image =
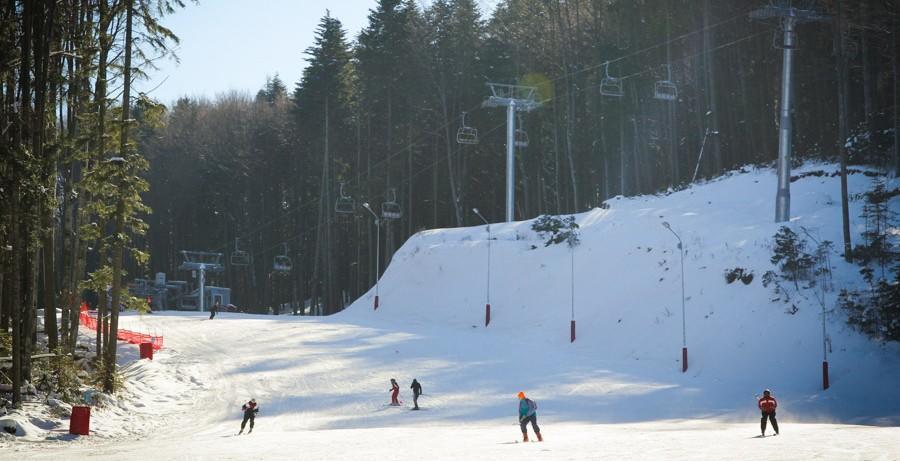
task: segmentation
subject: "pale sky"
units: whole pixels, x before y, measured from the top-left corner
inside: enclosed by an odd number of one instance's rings
[[[245,91],[253,95],[264,85],[266,76],[273,76],[277,73],[291,92],[300,77],[305,64],[304,51],[314,43],[315,29],[327,10],[342,23],[349,42],[353,42],[361,29],[366,28],[368,12],[376,6],[376,0],[200,0],[199,4],[189,2],[185,8],[162,20],[163,25],[174,31],[182,41],[177,48],[180,65],[168,58],[157,63],[161,70],[150,73],[150,79],[136,82],[137,90],[146,92],[160,85],[148,95],[168,105],[180,96],[204,96],[212,98],[217,94],[233,90]],[[492,10],[499,0],[478,0],[483,12]],[[420,4],[428,4],[427,0],[420,0]]]

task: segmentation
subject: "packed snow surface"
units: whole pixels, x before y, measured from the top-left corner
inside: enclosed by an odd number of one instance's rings
[[[14,459],[333,459],[342,460],[585,459],[900,460],[900,347],[867,339],[847,327],[835,300],[838,289],[862,287],[857,268],[832,253],[833,289],[824,293],[828,345],[823,343],[821,290],[787,285],[789,301],[761,283],[779,224],[773,223],[776,174],[770,170],[751,170],[666,195],[609,200],[610,207],[576,215],[581,245],[545,245],[527,222],[491,225],[490,326],[484,327],[487,280],[488,240],[485,226],[422,232],[410,238],[392,259],[379,284],[380,308],[373,310],[374,288],[341,313],[326,318],[221,314],[210,322],[205,314],[166,312],[123,318],[122,327],[164,333],[167,346],[150,361],[123,358],[127,387],[118,399],[92,410],[92,437],[66,436],[64,426],[45,425],[44,442],[0,438],[0,450]],[[839,177],[808,176],[792,183],[791,226],[800,235],[841,243]],[[518,390],[537,401],[544,443],[522,443],[516,420]],[[761,438],[755,396],[768,387],[779,400],[780,436]],[[238,436],[242,403],[253,397],[261,405],[253,434]],[[684,244],[685,315],[682,319],[680,254],[675,236],[661,225],[666,221]],[[857,173],[849,178],[851,197],[871,189],[873,178]],[[755,275],[750,284],[725,282],[724,272],[739,267]],[[411,411],[410,383],[414,377],[423,384],[422,411]],[[864,230],[859,198],[850,202],[854,238]],[[388,407],[390,377],[400,382],[402,407]],[[832,388],[822,391],[822,362],[827,349]],[[682,340],[689,349],[689,369],[682,374]],[[836,170],[834,165],[812,165],[799,172]],[[574,313],[578,339],[570,344],[570,322]]]

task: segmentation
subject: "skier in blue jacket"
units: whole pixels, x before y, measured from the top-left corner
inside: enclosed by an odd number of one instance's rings
[[[527,426],[530,421],[538,441],[543,441],[540,429],[537,424],[537,419],[536,412],[537,406],[535,402],[527,398],[526,397],[524,392],[518,392],[519,404],[519,421],[523,435],[523,441],[528,442],[529,440],[527,430]]]

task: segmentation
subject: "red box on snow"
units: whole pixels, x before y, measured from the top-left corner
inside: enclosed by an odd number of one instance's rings
[[[70,434],[85,435],[89,435],[90,417],[90,407],[88,406],[77,405],[72,407],[72,413],[70,419],[70,427],[69,432]]]
[[[139,347],[140,351],[140,359],[148,359],[153,360],[153,344],[149,342],[143,342],[145,343],[140,343]]]

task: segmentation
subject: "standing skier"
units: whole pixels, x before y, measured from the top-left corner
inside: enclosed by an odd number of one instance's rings
[[[771,424],[777,436],[779,432],[777,421],[775,417],[776,415],[777,401],[771,394],[770,389],[765,389],[762,397],[758,399],[758,407],[761,411],[761,430],[763,437],[765,434],[767,423],[767,419],[771,420]]]
[[[400,388],[398,384],[394,378],[391,378],[391,404],[389,405],[396,406],[400,405],[398,398]]]
[[[254,422],[255,416],[259,410],[255,398],[253,398],[242,406],[243,418],[239,435],[242,433],[249,419],[249,428],[248,434],[252,432],[254,426]]]
[[[417,402],[418,398],[422,393],[422,388],[419,382],[414,378],[410,387],[412,389],[414,398],[414,406],[413,410],[419,410]]]
[[[216,302],[210,309],[210,315],[209,320],[213,319],[217,313],[220,307],[218,302]]]
[[[527,424],[530,422],[534,431],[538,441],[543,441],[543,439],[538,426],[536,412],[537,406],[535,402],[527,398],[526,397],[524,392],[519,392],[518,395],[519,401],[519,421],[523,435],[523,441],[528,442]]]

